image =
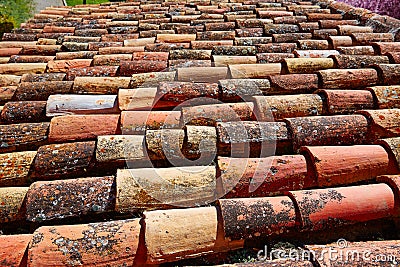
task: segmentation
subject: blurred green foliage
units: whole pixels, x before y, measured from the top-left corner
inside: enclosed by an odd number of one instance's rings
[[[66,1],[68,6],[70,6],[81,5],[83,2],[83,0],[68,0]],[[109,2],[109,0],[86,0],[86,4],[98,4],[106,2]]]
[[[0,0],[0,36],[1,38],[4,32],[10,32],[14,28],[19,27],[21,23],[25,21],[32,16],[34,8],[32,0]]]
[[[0,15],[5,18],[9,18],[14,25],[15,27],[19,27],[20,24],[25,21],[32,16],[34,9],[34,5],[32,0],[0,0]]]

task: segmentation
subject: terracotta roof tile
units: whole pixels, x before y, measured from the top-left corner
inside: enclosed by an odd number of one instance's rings
[[[398,172],[396,164],[383,147],[378,145],[369,145],[367,146],[352,146],[348,147],[344,146],[332,147],[303,147],[302,152],[310,161],[311,165],[310,166],[315,169],[311,172],[315,175],[319,186],[331,186],[345,184],[350,184],[356,182],[369,180],[383,174],[393,174]],[[346,160],[341,161],[332,159],[339,156]],[[354,162],[351,161],[356,158]],[[357,170],[355,171],[356,166],[357,166]]]
[[[37,152],[31,171],[31,176],[41,180],[45,180],[56,179],[64,177],[79,177],[85,175],[85,173],[91,169],[95,151],[95,141],[90,141],[88,142],[79,142],[60,144],[53,144],[40,147]]]
[[[1,237],[15,243],[15,257],[10,253],[8,242],[0,252],[11,264],[24,266],[75,265],[156,264],[201,257],[176,264],[190,265],[212,253],[213,262],[218,262],[215,252],[227,259],[223,252],[243,247],[252,248],[259,237],[268,237],[268,242],[284,241],[287,236],[310,237],[306,244],[331,242],[327,236],[343,231],[353,236],[357,227],[374,227],[373,235],[364,230],[362,240],[374,238],[382,232],[395,232],[393,221],[399,213],[398,201],[399,148],[397,87],[399,83],[398,20],[335,1],[281,1],[277,2],[196,0],[157,0],[141,2],[109,3],[48,8],[3,37],[0,47],[0,177],[0,230],[12,234],[36,231],[34,236]],[[328,260],[298,262],[283,260],[254,263],[254,266],[326,264]],[[68,226],[50,226],[54,224],[86,223],[100,220],[111,222]],[[132,218],[133,213],[143,218],[125,221],[112,221],[121,218]],[[382,247],[375,243],[362,243],[354,246]],[[17,239],[25,241],[18,246]]]
[[[289,118],[284,120],[286,121],[293,140],[293,150],[296,151],[301,148],[301,146],[309,145],[313,146],[322,145],[340,145],[363,144],[367,143],[368,127],[368,122],[365,117],[358,115],[338,115],[336,116],[325,116],[303,117]]]
[[[52,118],[50,125],[49,134],[49,141],[52,142],[76,141],[89,140],[95,139],[98,135],[116,134],[120,131],[119,126],[119,122],[120,114],[116,115],[68,115],[57,117]],[[107,124],[102,123],[107,120]]]
[[[27,235],[8,236],[2,235],[0,238],[2,244],[2,248],[0,254],[0,261],[3,266],[20,266],[25,265],[27,260],[26,257],[26,253],[28,245],[33,235],[25,234]]]
[[[221,174],[220,178],[223,186],[224,197],[229,198],[242,197],[240,198],[251,197],[273,196],[281,194],[288,190],[298,190],[316,186],[316,180],[307,175],[307,167],[306,159],[300,155],[293,155],[291,156],[276,156],[264,158],[249,158],[245,160],[242,158],[235,158],[219,157],[218,164]]]
[[[365,109],[371,109],[375,107],[374,96],[372,93],[366,90],[341,90],[337,89],[329,90],[323,89],[316,92],[321,95],[324,101],[324,113],[331,115],[338,114],[348,114],[358,110]]]
[[[65,94],[70,93],[74,82],[62,81],[55,81],[33,82],[29,81],[27,82],[22,82],[18,85],[13,97],[13,100],[26,101],[46,101],[49,96],[55,94]],[[43,80],[49,80],[45,78],[41,79],[39,76],[38,79]]]
[[[295,226],[296,221],[295,208],[294,204],[290,198],[285,196],[280,197],[266,198],[222,199],[218,201],[221,207],[222,216],[224,223],[225,238],[229,238],[230,240],[247,239],[255,236],[277,234],[282,234]]]
[[[9,123],[40,122],[47,120],[45,111],[46,107],[46,101],[38,101],[28,102],[22,101],[20,102],[7,102],[4,106],[1,112],[1,121],[4,123]]]
[[[355,187],[343,187],[331,189],[321,189],[309,191],[292,191],[288,194],[294,202],[298,205],[300,215],[298,219],[302,229],[326,229],[335,225],[347,225],[356,223],[390,216],[394,211],[394,195],[390,187],[385,184],[374,184]],[[370,204],[372,201],[376,206],[372,208]]]
[[[133,220],[118,221],[69,226],[49,226],[40,228],[34,233],[29,245],[28,256],[29,266],[53,266],[58,264],[67,265],[86,264],[90,265],[125,264],[130,265],[134,262],[136,252],[138,248],[140,227],[138,218]]]
[[[69,217],[77,217],[83,215],[89,215],[94,216],[96,214],[114,210],[114,205],[115,193],[113,187],[114,177],[103,177],[99,178],[92,178],[68,180],[64,181],[42,182],[33,183],[30,187],[26,196],[26,216],[27,220],[37,222],[58,219],[63,219]]]

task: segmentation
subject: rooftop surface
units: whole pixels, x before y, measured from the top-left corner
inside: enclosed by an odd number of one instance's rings
[[[172,266],[236,264],[242,266],[392,266],[399,257],[398,222],[400,203],[400,20],[335,1],[198,1],[165,0],[47,8],[11,33],[5,33],[0,44],[0,219],[0,266],[132,266],[155,265]]]

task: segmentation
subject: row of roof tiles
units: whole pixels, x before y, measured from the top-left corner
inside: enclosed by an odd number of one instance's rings
[[[88,115],[68,115],[55,117],[49,122],[25,123],[1,125],[2,141],[1,149],[3,153],[7,152],[29,150],[36,150],[41,146],[52,147],[57,143],[76,141],[98,140],[103,135],[117,135],[128,140],[132,134],[142,139],[135,142],[145,150],[152,151],[163,150],[156,147],[163,143],[172,143],[181,139],[177,148],[184,149],[188,146],[187,138],[196,139],[207,133],[210,140],[214,140],[209,149],[214,152],[217,148],[219,155],[230,155],[234,149],[228,148],[235,144],[250,144],[254,146],[251,152],[254,157],[264,153],[256,147],[263,143],[276,144],[277,154],[296,152],[301,146],[310,145],[337,145],[370,144],[380,138],[389,138],[399,136],[398,109],[361,110],[356,115],[310,116],[318,115],[318,111],[322,109],[322,105],[311,105],[322,103],[321,98],[317,95],[297,95],[290,98],[282,98],[286,105],[279,102],[280,98],[276,97],[270,99],[256,98],[265,109],[263,117],[258,121],[254,120],[253,110],[254,104],[250,102],[217,104],[183,107],[181,111],[124,111],[120,114]],[[298,101],[302,101],[300,106],[284,112],[284,110]],[[276,119],[285,119],[280,122],[273,122],[274,116],[283,116]],[[8,105],[2,115],[9,113]],[[193,154],[202,152],[191,149]],[[183,130],[182,120],[187,124]],[[354,101],[348,104],[357,107]],[[150,156],[155,160],[160,156]],[[344,100],[337,105],[346,104]],[[349,96],[344,93],[337,96]],[[350,91],[349,98],[354,93]],[[33,111],[31,117],[35,119]],[[19,108],[17,104],[13,107]]]
[[[216,207],[207,207],[183,209],[161,210],[145,212],[142,221],[135,219],[68,226],[42,226],[32,235],[0,236],[3,244],[0,254],[4,261],[11,264],[21,264],[27,249],[27,266],[60,266],[91,265],[124,264],[128,266],[141,263],[158,264],[242,247],[244,239],[260,236],[280,235],[292,231],[309,231],[334,228],[371,220],[398,216],[399,208],[396,204],[399,200],[399,176],[384,176],[379,179],[380,183],[350,187],[343,187],[287,192],[286,196],[255,198],[223,199],[219,200]]]
[[[100,145],[109,144],[101,149],[105,152],[115,153],[107,158],[101,158],[94,162],[94,143],[73,143],[53,146],[58,150],[42,148],[37,152],[16,153],[12,155],[2,154],[9,162],[9,166],[2,164],[3,174],[2,185],[26,185],[33,180],[39,180],[29,187],[5,187],[0,189],[0,222],[5,223],[23,219],[38,222],[90,215],[94,216],[113,211],[126,214],[143,209],[159,209],[170,208],[174,205],[184,205],[193,206],[204,205],[218,198],[243,198],[281,195],[287,191],[343,185],[373,181],[378,175],[398,174],[400,165],[399,156],[400,138],[382,139],[378,145],[334,146],[308,146],[301,149],[301,155],[288,155],[257,158],[247,158],[217,157],[217,167],[212,166],[215,154],[205,160],[203,155],[203,162],[190,167],[191,162],[184,167],[154,168],[151,162],[147,161],[139,145],[134,144],[135,139],[142,140],[133,136],[123,138],[106,136],[99,140]],[[125,159],[128,166],[135,169],[117,169],[118,165],[109,168],[116,176],[70,179],[91,173],[106,163]],[[131,160],[146,162],[139,166]],[[68,178],[69,180],[48,181]],[[122,150],[126,151],[122,154],[118,149]],[[111,146],[112,141],[117,145]],[[101,152],[97,150],[96,156]]]
[[[311,2],[227,3],[208,1],[184,2],[154,1],[47,9],[0,41],[1,71],[2,129],[3,186],[27,185],[36,180],[30,187],[0,188],[2,222],[20,220],[39,222],[98,215],[114,211],[125,214],[144,209],[167,209],[145,212],[143,218],[85,225],[40,227],[33,235],[0,236],[5,245],[1,253],[4,265],[16,263],[29,266],[135,264],[169,262],[242,247],[245,239],[261,236],[271,236],[299,230],[304,233],[384,218],[392,219],[398,216],[398,176],[377,176],[399,173],[399,138],[377,139],[398,136],[399,46],[398,21],[330,0],[315,6]],[[166,111],[198,95],[229,102],[209,105],[186,106],[180,111]],[[170,210],[172,203],[189,206],[203,205],[226,194],[215,207]],[[237,102],[248,95],[258,95],[255,102]],[[353,184],[359,182],[372,184],[336,188],[312,189]],[[279,154],[300,153],[295,155],[273,156],[275,141]],[[157,111],[137,111],[152,107],[156,99],[158,103]],[[104,94],[100,96],[67,95],[72,93]],[[173,184],[157,184],[157,176]],[[217,166],[187,167],[193,165],[206,165],[214,161]],[[187,126],[182,130],[182,119],[186,113]],[[64,112],[81,113],[77,115],[57,116]],[[263,116],[263,121],[254,121],[257,112]],[[261,94],[289,94],[303,95],[265,96]],[[251,90],[250,84],[254,84],[262,92]],[[363,110],[355,115],[338,115]],[[99,177],[73,179],[90,175]],[[286,119],[281,123],[271,119]],[[170,71],[158,72],[168,67]]]

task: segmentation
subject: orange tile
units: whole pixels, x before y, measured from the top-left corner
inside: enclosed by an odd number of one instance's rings
[[[51,120],[49,134],[49,142],[55,142],[74,141],[95,139],[98,135],[116,134],[120,132],[119,127],[119,115],[67,115],[65,116],[56,117]]]

